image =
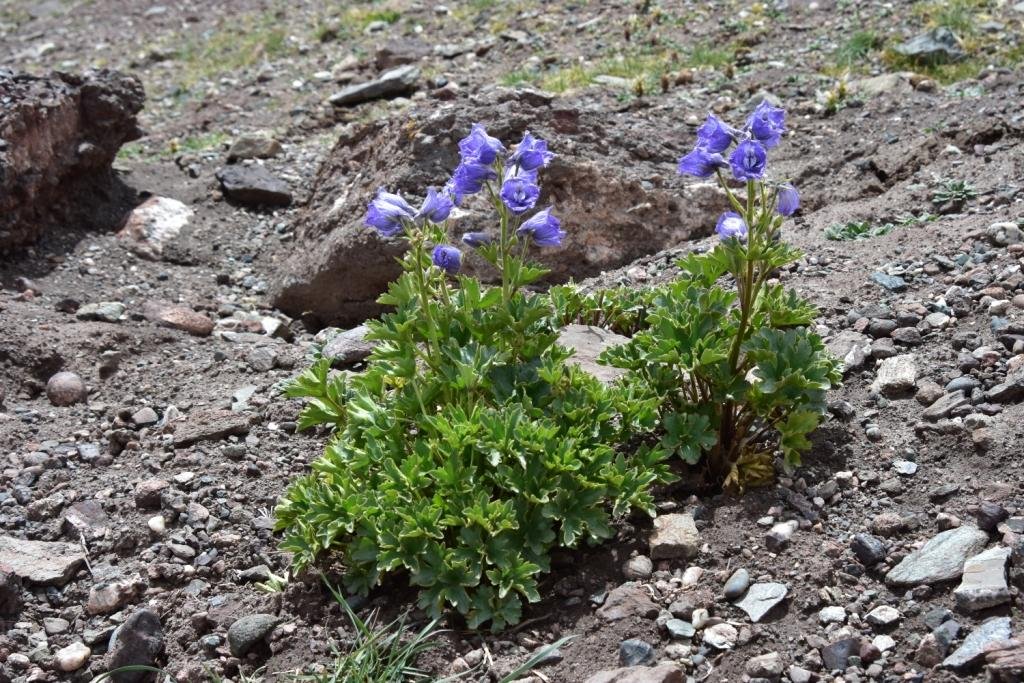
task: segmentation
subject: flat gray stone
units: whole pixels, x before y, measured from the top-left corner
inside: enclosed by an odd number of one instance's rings
[[[365,339],[370,329],[365,325],[361,325],[347,330],[336,330],[334,334],[328,338],[321,351],[324,358],[329,358],[333,366],[347,366],[361,361],[367,358],[376,346],[376,342]]]
[[[263,167],[258,165],[246,166],[235,165],[224,167],[215,173],[225,195],[231,200],[245,205],[266,206],[286,206],[291,203],[292,195],[287,183],[273,175]]]
[[[900,292],[905,291],[908,287],[907,283],[901,277],[890,275],[880,272],[876,272],[871,275],[872,280],[886,289],[893,292]]]
[[[211,409],[193,411],[176,425],[173,437],[173,442],[176,447],[185,447],[200,441],[223,439],[230,435],[243,435],[249,432],[249,417],[229,410],[221,410]]]
[[[112,323],[116,323],[121,321],[124,315],[126,308],[124,304],[119,302],[101,302],[97,303],[90,303],[82,305],[76,312],[76,318],[85,321],[95,321]]]
[[[0,571],[11,573],[31,583],[47,586],[64,586],[86,560],[80,546],[71,543],[35,541],[19,539],[7,536],[0,536]]]
[[[1007,640],[1011,637],[1010,617],[995,617],[984,622],[968,635],[960,646],[942,662],[942,666],[951,669],[960,669],[971,665],[984,655],[984,647],[992,642]]]
[[[744,597],[735,603],[735,606],[747,613],[753,623],[757,623],[786,598],[788,591],[786,584],[776,583],[756,583],[751,585]]]
[[[912,553],[906,557],[895,567],[889,571],[885,578],[886,583],[892,586],[912,586],[938,583],[955,579],[962,576],[964,564],[967,558],[980,552],[988,542],[988,534],[974,526],[964,526],[942,532],[933,537],[919,550]]]
[[[967,560],[964,564],[962,582],[953,593],[959,608],[968,611],[978,611],[1008,602],[1011,597],[1006,574],[1006,565],[1011,553],[1010,547],[993,547]]]
[[[234,622],[228,629],[227,638],[231,654],[237,657],[243,657],[267,637],[281,620],[277,616],[269,614],[253,614],[242,618]]]
[[[853,330],[843,330],[833,337],[827,344],[829,351],[843,363],[843,373],[862,367],[871,351],[871,340],[865,335]]]
[[[935,421],[948,417],[953,410],[966,406],[971,405],[970,399],[961,391],[954,391],[954,392],[946,394],[929,406],[923,413],[924,420]]]
[[[691,639],[696,633],[696,628],[689,622],[679,619],[672,618],[665,623],[666,630],[673,639]]]
[[[621,345],[631,340],[629,338],[597,327],[577,324],[571,324],[566,326],[560,331],[557,343],[574,351],[571,361],[604,383],[608,385],[627,371],[623,369],[599,364],[596,359],[602,352],[611,347]]]
[[[966,56],[957,36],[948,27],[938,27],[924,34],[919,35],[908,41],[895,46],[895,51],[916,61],[923,64],[942,64],[961,60]]]
[[[384,73],[376,80],[347,87],[329,98],[329,102],[335,106],[346,106],[383,98],[408,94],[414,90],[420,73],[419,69],[412,65],[405,65],[390,70]]]
[[[1024,365],[1015,371],[1008,372],[1005,380],[1001,383],[993,387],[986,392],[986,398],[991,401],[997,403],[1010,403],[1018,401],[1024,398]]]

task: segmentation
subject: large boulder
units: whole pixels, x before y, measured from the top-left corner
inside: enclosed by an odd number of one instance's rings
[[[61,222],[89,228],[114,229],[121,223],[135,195],[117,179],[111,165],[121,145],[142,136],[135,119],[144,102],[143,88],[136,78],[108,70],[88,71],[81,76],[61,73],[38,77],[0,68],[0,241],[0,252],[34,242],[47,227]]]
[[[395,259],[405,250],[401,239],[384,239],[363,225],[366,206],[379,186],[400,192],[416,205],[428,185],[442,186],[458,162],[457,142],[478,121],[508,145],[515,144],[526,130],[549,141],[549,148],[558,155],[540,177],[544,193],[537,207],[553,204],[568,234],[563,247],[545,251],[538,259],[551,269],[550,282],[590,276],[710,232],[718,213],[728,207],[724,195],[714,184],[682,180],[673,172],[678,153],[689,141],[683,129],[674,145],[652,144],[642,127],[605,110],[566,105],[539,91],[494,88],[469,101],[412,110],[394,118],[348,127],[320,168],[308,205],[296,220],[295,253],[282,265],[270,290],[274,305],[294,316],[313,315],[320,323],[350,326],[381,312],[375,299],[400,272]],[[451,222],[452,240],[465,231],[493,229],[489,222],[493,214],[482,195],[471,199]],[[487,277],[487,265],[473,256],[466,259],[466,268]]]

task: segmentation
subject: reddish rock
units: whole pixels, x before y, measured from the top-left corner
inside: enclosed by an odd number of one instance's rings
[[[211,334],[214,328],[214,322],[206,316],[190,309],[167,302],[159,301],[146,302],[143,308],[143,315],[149,320],[163,326],[182,330],[195,336],[207,336]]]
[[[135,494],[135,500],[136,506],[140,509],[160,509],[161,505],[162,492],[171,485],[168,481],[160,479],[151,479],[140,482],[136,487]]]
[[[121,221],[135,194],[114,175],[111,167],[120,145],[141,136],[135,116],[142,108],[144,97],[142,85],[136,78],[106,70],[90,71],[77,75],[56,72],[44,78],[0,69],[0,137],[5,143],[0,149],[0,251],[31,243],[48,227],[64,224],[82,224],[114,229]]]
[[[598,611],[599,616],[608,621],[615,621],[634,616],[653,618],[657,616],[660,610],[648,593],[640,584],[626,583],[611,590],[608,594],[604,603]]]
[[[67,406],[86,401],[87,391],[85,383],[77,374],[70,372],[58,372],[48,380],[46,387],[46,396],[54,406]]]
[[[120,610],[135,600],[146,586],[138,579],[116,582],[105,582],[94,585],[91,589],[86,604],[86,612],[91,615],[110,614]]]

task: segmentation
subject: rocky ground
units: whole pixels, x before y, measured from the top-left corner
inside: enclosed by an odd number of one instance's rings
[[[659,520],[624,519],[614,543],[561,556],[522,625],[502,635],[469,633],[457,621],[423,663],[439,676],[475,668],[470,680],[493,680],[562,635],[577,636],[534,673],[540,681],[913,680],[1022,679],[1024,648],[1018,641],[1024,582],[1024,438],[1024,130],[1021,32],[1024,8],[1011,2],[859,3],[515,2],[379,3],[5,0],[0,12],[0,100],[10,112],[14,74],[110,68],[138,77],[146,92],[141,139],[120,148],[109,197],[139,205],[123,227],[107,213],[62,211],[37,241],[0,257],[0,619],[0,681],[87,680],[121,663],[156,663],[182,681],[281,679],[284,673],[326,665],[351,636],[346,619],[317,580],[300,576],[280,585],[289,565],[272,531],[272,508],[289,481],[319,454],[323,435],[295,433],[298,405],[281,398],[280,385],[304,366],[315,346],[374,311],[372,301],[388,277],[393,248],[358,227],[366,198],[381,183],[412,191],[450,172],[454,142],[475,119],[510,139],[530,126],[560,154],[546,187],[571,232],[566,251],[548,255],[559,276],[640,286],[673,276],[675,255],[706,246],[722,198],[713,188],[678,178],[674,166],[706,109],[738,122],[762,97],[775,97],[789,109],[791,133],[773,154],[773,173],[800,186],[804,205],[786,235],[808,255],[781,278],[820,305],[822,330],[848,370],[804,467],[740,498],[693,498],[684,490],[659,491]],[[77,148],[43,184],[53,205],[84,207],[96,198],[80,184],[62,185],[99,158]],[[394,616],[413,601],[398,584],[359,607]],[[0,125],[0,168],[16,168],[14,134]],[[959,40],[935,32],[921,44],[906,41],[946,26]],[[942,64],[912,64],[914,50]]]

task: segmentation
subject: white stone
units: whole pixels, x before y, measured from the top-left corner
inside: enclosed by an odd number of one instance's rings
[[[958,607],[966,611],[978,611],[999,605],[1009,601],[1011,597],[1007,581],[1005,567],[1012,551],[1005,547],[994,547],[968,559],[964,565],[962,583],[953,591]]]
[[[738,633],[735,627],[728,623],[720,623],[709,627],[704,631],[703,638],[704,643],[717,649],[731,649],[735,644],[738,637]]]
[[[896,643],[892,637],[884,634],[876,635],[872,642],[872,643],[879,651],[883,653],[895,647]]]
[[[690,566],[684,572],[682,578],[682,585],[685,587],[693,586],[698,583],[704,572],[703,568],[696,566]]]
[[[900,612],[896,609],[887,605],[880,605],[869,612],[866,616],[868,623],[877,627],[888,627],[897,623],[901,618]]]
[[[891,397],[910,392],[914,389],[918,373],[915,355],[910,354],[903,354],[884,359],[878,366],[875,382],[871,385],[871,390],[882,395]]]
[[[126,241],[126,245],[129,250],[141,257],[152,260],[160,260],[165,245],[176,237],[182,228],[187,225],[193,215],[193,211],[181,201],[165,197],[155,196],[147,200],[132,211],[118,236]]]
[[[56,666],[63,672],[73,672],[83,667],[87,662],[92,653],[90,648],[81,642],[76,642],[61,649],[56,652],[54,659]]]
[[[818,617],[821,624],[844,623],[846,620],[846,612],[844,608],[840,606],[827,606],[819,611]]]

